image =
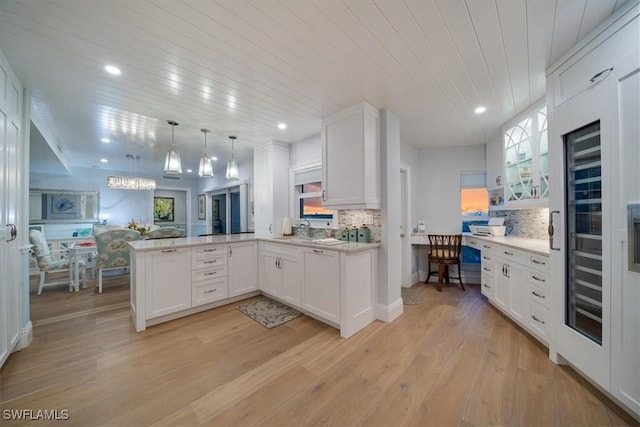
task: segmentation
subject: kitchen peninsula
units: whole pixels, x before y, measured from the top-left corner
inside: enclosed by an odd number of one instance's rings
[[[347,338],[374,320],[377,283],[377,243],[368,244],[347,242],[331,245],[307,239],[262,237],[247,234],[135,241],[131,243],[131,290],[130,309],[136,331],[143,331],[149,326],[186,316],[261,294],[274,298],[340,330],[341,336]]]

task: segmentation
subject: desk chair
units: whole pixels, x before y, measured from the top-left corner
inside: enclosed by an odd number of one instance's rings
[[[464,285],[461,278],[460,257],[462,245],[462,235],[428,235],[430,247],[428,258],[429,265],[428,268],[428,274],[425,283],[428,283],[431,275],[438,274],[438,285],[437,290],[441,293],[443,280],[448,284],[450,279],[449,270],[449,265],[457,265],[458,273],[458,278],[463,291],[465,291]],[[438,270],[432,272],[431,265],[433,263],[438,265]]]

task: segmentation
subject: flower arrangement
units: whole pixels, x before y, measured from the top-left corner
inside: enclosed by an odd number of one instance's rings
[[[138,231],[143,235],[144,235],[150,231],[150,226],[148,225],[141,225],[137,223],[134,219],[130,219],[132,220],[127,224],[127,228]]]

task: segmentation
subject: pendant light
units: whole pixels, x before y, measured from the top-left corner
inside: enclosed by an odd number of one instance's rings
[[[231,160],[227,161],[226,180],[239,180],[238,173],[238,168],[234,158],[234,141],[236,138],[236,136],[228,136],[231,140]]]
[[[172,126],[172,143],[171,150],[167,152],[164,168],[164,175],[178,175],[182,174],[181,162],[179,153],[175,150],[174,135],[174,130],[178,123],[169,119],[168,124]]]
[[[198,176],[206,178],[210,178],[214,177],[211,159],[207,153],[207,134],[212,131],[208,129],[202,128],[201,130],[204,134],[204,156],[200,160]]]

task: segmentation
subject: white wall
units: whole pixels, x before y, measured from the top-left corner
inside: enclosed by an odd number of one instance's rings
[[[417,218],[415,209],[413,207],[418,199],[418,183],[420,166],[419,157],[419,149],[409,144],[401,142],[400,149],[400,163],[409,167],[411,176],[410,189],[411,206],[408,207],[410,215],[410,224],[409,222],[410,229],[417,226]]]
[[[320,133],[317,134],[297,142],[290,145],[290,166],[294,166],[316,161],[321,161],[322,157],[322,146]]]
[[[130,172],[123,171],[121,172],[90,168],[74,168],[71,175],[58,175],[30,173],[30,188],[87,191],[98,191],[100,200],[100,218],[107,214],[109,223],[121,225],[126,225],[132,218],[138,221],[142,218],[147,218],[149,223],[153,218],[148,218],[150,209],[149,202],[152,198],[148,191],[120,190],[107,188],[106,183],[107,175],[130,175]],[[160,176],[148,176],[157,180],[157,187],[171,187],[192,188],[196,186],[197,178],[190,178],[183,175],[179,180],[165,179]],[[197,200],[192,200],[192,205],[197,204]],[[192,189],[192,199],[194,193]]]
[[[461,231],[460,197],[460,174],[464,172],[485,171],[485,145],[474,145],[472,146],[465,146],[441,148],[430,148],[420,149],[418,157],[419,167],[418,173],[411,174],[416,178],[412,184],[416,187],[416,195],[412,197],[416,219],[424,219],[427,232],[448,233],[457,233]]]

